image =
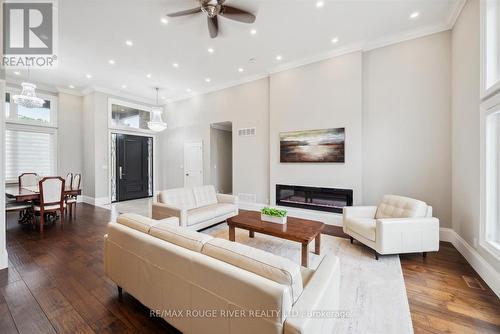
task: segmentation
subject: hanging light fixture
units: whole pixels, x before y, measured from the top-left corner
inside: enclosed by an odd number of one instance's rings
[[[36,85],[32,83],[26,82],[21,83],[22,90],[20,95],[13,95],[13,103],[23,106],[27,108],[40,108],[44,105],[45,101],[42,99],[36,96]],[[28,67],[28,80],[30,80],[30,72]]]
[[[151,121],[148,122],[148,126],[151,130],[156,132],[160,132],[166,129],[167,128],[167,124],[162,120],[163,108],[159,106],[158,105],[158,96],[159,88],[157,87],[155,88],[156,92],[156,105],[158,106],[152,107],[151,116]]]

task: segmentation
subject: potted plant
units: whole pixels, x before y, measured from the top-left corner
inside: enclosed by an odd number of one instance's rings
[[[264,207],[261,211],[261,220],[263,221],[275,223],[280,224],[286,224],[287,220],[287,211],[274,208]]]

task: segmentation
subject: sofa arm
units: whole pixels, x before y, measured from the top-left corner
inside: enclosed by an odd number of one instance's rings
[[[219,203],[223,203],[238,204],[238,196],[226,194],[217,194],[217,199]]]
[[[394,254],[420,252],[435,251],[439,250],[439,220],[434,217],[416,217],[414,218],[396,218],[378,219],[376,222],[376,247],[378,252],[382,254]]]
[[[162,203],[158,202],[153,202],[152,207],[152,218],[156,220],[160,220],[171,217],[177,217],[179,221],[180,226],[187,226],[187,213],[185,209],[182,209]]]
[[[349,218],[369,218],[373,219],[374,218],[376,214],[377,208],[376,206],[347,206],[343,208],[343,217],[344,219]]]
[[[332,333],[334,322],[337,318],[339,313],[340,277],[340,263],[338,258],[332,254],[327,254],[322,261],[305,287],[299,298],[294,305],[284,324],[284,334],[303,334]]]

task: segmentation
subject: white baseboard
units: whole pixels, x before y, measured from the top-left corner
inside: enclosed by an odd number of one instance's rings
[[[492,266],[471,246],[459,235],[452,229],[448,228],[440,228],[440,240],[450,242],[462,255],[488,285],[493,291],[500,299],[500,273]]]
[[[86,196],[81,196],[81,201],[85,203],[97,206],[98,206],[110,203],[109,202],[109,198],[107,197],[103,197],[97,198]]]
[[[1,251],[0,249],[0,270],[8,267],[8,253],[6,249],[2,249]]]
[[[342,226],[342,214],[309,210],[288,207],[272,206],[274,207],[287,210],[289,216],[292,217],[315,220],[320,221],[327,225]],[[260,203],[240,202],[239,204],[239,208],[245,210],[256,211],[260,211],[264,207],[269,205],[264,204]]]

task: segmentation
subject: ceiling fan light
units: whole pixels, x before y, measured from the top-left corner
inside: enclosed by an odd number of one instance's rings
[[[44,105],[45,101],[43,99],[36,97],[36,85],[31,83],[25,82],[21,84],[22,88],[21,94],[13,96],[13,103],[23,106],[27,108],[40,108]]]

